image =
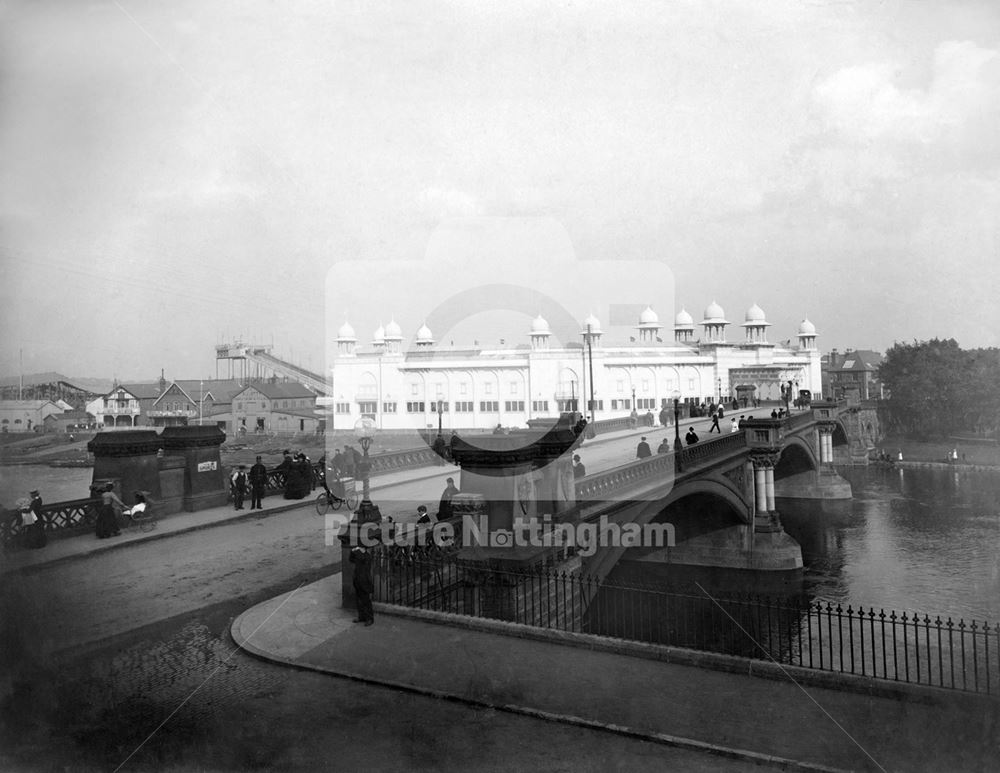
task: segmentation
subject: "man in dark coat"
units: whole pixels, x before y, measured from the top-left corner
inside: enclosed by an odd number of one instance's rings
[[[438,434],[435,438],[432,444],[432,449],[437,458],[435,462],[436,465],[442,466],[446,463],[447,449],[447,443],[441,434]]]
[[[454,479],[450,477],[446,479],[447,484],[440,501],[437,515],[437,519],[441,521],[451,517],[452,513],[452,499],[454,495],[460,493],[459,489],[454,484]]]
[[[646,458],[651,456],[652,452],[645,436],[643,436],[637,446],[636,457],[638,459]]]
[[[234,500],[235,510],[240,510],[244,509],[243,504],[248,485],[248,482],[245,465],[239,465],[237,472],[232,475],[231,484]]]
[[[573,457],[573,469],[574,479],[578,479],[586,476],[586,470],[585,466],[582,462],[580,456],[575,454]]]
[[[250,509],[262,509],[262,498],[266,488],[267,478],[267,471],[266,467],[262,462],[262,456],[256,456],[256,463],[250,468],[249,478],[251,490],[251,505]]]
[[[670,414],[665,406],[663,407],[659,413],[659,420],[662,427],[667,427],[670,421]]]
[[[351,549],[349,560],[354,566],[353,579],[353,588],[356,596],[357,618],[352,622],[361,623],[367,626],[373,625],[374,620],[371,595],[374,589],[374,585],[372,573],[372,556],[364,546],[358,546]]]

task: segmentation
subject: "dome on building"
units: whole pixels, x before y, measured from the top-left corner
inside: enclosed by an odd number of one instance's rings
[[[416,341],[419,343],[433,343],[433,336],[431,331],[425,322],[418,330],[416,334]]]
[[[531,333],[536,334],[550,334],[550,327],[548,322],[540,314],[532,321],[531,328]]]
[[[805,335],[809,336],[816,335],[816,329],[814,325],[808,319],[804,319],[801,323],[798,330],[798,335]]]
[[[373,342],[378,343],[382,343],[385,338],[385,331],[384,327],[380,324],[378,328],[374,331],[373,336]]]
[[[356,336],[354,328],[346,321],[338,330],[338,340],[351,341],[356,341]]]
[[[680,326],[686,326],[693,325],[694,321],[691,315],[683,308],[676,316],[675,321],[675,325]]]
[[[745,323],[766,323],[766,316],[763,310],[755,303],[746,311],[745,318]]]
[[[387,339],[402,339],[402,332],[400,326],[392,319],[389,324],[385,326],[385,330],[384,334]]]
[[[590,332],[598,334],[602,333],[600,323],[596,316],[591,313],[583,322],[583,328],[582,332],[587,332],[588,325],[590,328]]]
[[[640,313],[639,323],[642,325],[658,324],[658,315],[648,306]]]
[[[707,322],[712,321],[716,321],[725,322],[725,317],[724,310],[714,301],[705,309],[703,321]]]

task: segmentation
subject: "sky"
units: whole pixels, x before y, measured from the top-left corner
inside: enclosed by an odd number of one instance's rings
[[[128,379],[213,377],[215,344],[237,339],[273,345],[275,354],[316,370],[324,369],[335,331],[347,319],[365,344],[376,326],[395,320],[407,338],[452,295],[465,304],[466,328],[434,332],[444,342],[525,343],[532,313],[520,305],[515,321],[486,318],[496,277],[545,297],[576,320],[619,304],[649,303],[668,327],[682,306],[698,321],[712,300],[724,307],[735,340],[746,309],[755,302],[767,312],[772,342],[793,338],[803,317],[816,324],[819,348],[887,349],[894,342],[953,336],[965,348],[1000,345],[996,292],[1000,284],[1000,6],[992,0],[698,2],[296,2],[33,2],[0,2],[0,376],[55,370],[70,375]],[[565,284],[535,288],[535,270],[550,260],[565,267]]]

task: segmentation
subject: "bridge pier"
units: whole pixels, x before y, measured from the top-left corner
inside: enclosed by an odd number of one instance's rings
[[[854,496],[849,482],[842,478],[833,467],[834,459],[833,436],[835,425],[831,422],[820,422],[817,427],[816,445],[819,449],[819,469],[799,473],[780,479],[776,484],[776,496],[787,499],[822,500],[849,500]]]

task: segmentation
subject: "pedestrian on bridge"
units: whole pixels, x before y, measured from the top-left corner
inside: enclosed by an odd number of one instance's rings
[[[446,478],[446,487],[441,497],[437,514],[437,520],[440,521],[446,520],[452,516],[452,499],[454,495],[460,493],[459,489],[455,486],[453,477]]]
[[[738,431],[738,426],[736,418],[732,416],[730,426],[730,433],[734,433]]]
[[[244,501],[248,486],[248,483],[245,465],[239,465],[237,471],[231,476],[231,487],[234,500],[235,510],[243,510]]]
[[[371,626],[374,622],[372,602],[371,598],[374,588],[372,569],[372,554],[363,546],[356,546],[350,551],[349,560],[354,566],[352,586],[355,592],[357,615],[353,622]]]
[[[719,411],[712,414],[712,423],[708,433],[715,431],[721,434],[721,431],[719,423]]]
[[[671,449],[671,445],[669,439],[666,437],[664,437],[659,445],[657,449],[657,454],[665,454],[669,453]]]
[[[574,454],[573,459],[573,469],[574,479],[585,477],[586,473],[585,465],[582,463],[581,458],[578,454]]]
[[[637,459],[647,458],[652,456],[652,452],[645,436],[643,436],[637,446],[636,455]]]
[[[251,510],[255,509],[262,509],[262,498],[266,487],[267,479],[267,471],[266,467],[262,462],[262,456],[256,456],[256,462],[250,469],[249,477],[251,492]]]
[[[699,438],[696,433],[693,427],[691,427],[686,434],[685,438],[687,445],[693,445],[699,442]]]

